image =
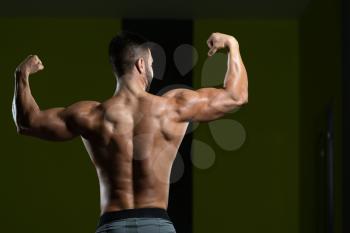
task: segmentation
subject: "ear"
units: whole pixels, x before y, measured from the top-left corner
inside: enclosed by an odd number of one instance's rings
[[[145,73],[145,62],[143,58],[142,57],[138,59],[137,60],[135,64],[135,65],[137,69],[140,74]]]

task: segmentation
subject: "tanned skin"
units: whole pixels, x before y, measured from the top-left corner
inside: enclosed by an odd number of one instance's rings
[[[151,51],[148,51],[148,57],[140,57],[135,63],[133,69],[122,77],[118,77],[118,83],[115,94],[104,102],[88,101],[77,102],[67,107],[63,107],[41,110],[32,96],[29,83],[29,76],[45,68],[37,55],[29,55],[15,70],[15,89],[12,112],[18,133],[53,141],[65,141],[80,136],[96,169],[100,187],[100,199],[101,215],[106,212],[127,209],[149,207],[155,207],[167,209],[171,168],[176,156],[180,144],[190,121],[197,122],[206,122],[215,120],[248,102],[248,82],[246,70],[241,58],[237,40],[232,36],[219,33],[212,33],[207,42],[209,49],[208,56],[212,56],[218,49],[227,49],[228,62],[223,88],[202,88],[197,90],[181,89],[173,89],[160,96],[153,95],[147,92],[153,75]]]

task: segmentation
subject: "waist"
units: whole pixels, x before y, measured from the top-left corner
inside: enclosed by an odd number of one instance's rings
[[[136,208],[134,209],[127,209],[115,211],[106,212],[101,215],[99,219],[98,226],[96,227],[99,227],[109,222],[110,222],[122,219],[131,218],[140,218],[145,217],[162,218],[171,221],[166,209],[160,208]]]

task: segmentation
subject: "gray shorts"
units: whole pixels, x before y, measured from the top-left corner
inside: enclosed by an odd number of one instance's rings
[[[95,233],[177,233],[172,222],[164,209],[158,208],[140,208],[138,209],[130,209],[118,211],[108,212],[102,215],[99,220]]]

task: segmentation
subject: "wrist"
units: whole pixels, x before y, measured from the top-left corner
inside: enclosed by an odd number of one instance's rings
[[[20,69],[16,68],[15,73],[15,77],[16,79],[27,80],[27,79],[29,76],[28,72],[26,72]]]
[[[229,49],[229,50],[233,49],[237,49],[239,46],[238,42],[234,37],[230,36],[227,40],[225,44],[227,46],[225,47]]]

